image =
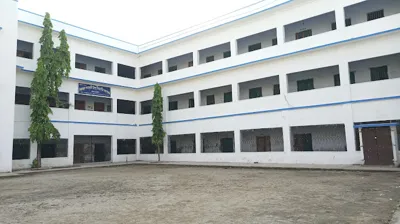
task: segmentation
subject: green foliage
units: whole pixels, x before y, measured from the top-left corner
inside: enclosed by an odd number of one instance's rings
[[[52,39],[52,25],[49,13],[46,13],[43,23],[44,27],[42,33],[39,43],[41,44],[40,56],[37,62],[37,66],[31,86],[31,97],[30,101],[31,115],[31,124],[29,128],[30,136],[30,140],[33,142],[37,142],[38,146],[36,162],[31,166],[41,167],[41,155],[40,145],[45,142],[51,139],[59,139],[60,135],[58,131],[51,122],[48,115],[53,113],[48,102],[49,97],[53,97],[58,104],[58,89],[62,83],[62,77],[68,77],[69,73],[71,69],[70,64],[70,55],[65,30],[61,31],[59,36],[61,44],[54,53],[54,43]]]
[[[31,166],[31,168],[39,168],[38,164],[38,160],[35,158],[32,163]]]
[[[162,118],[163,106],[163,102],[161,90],[161,86],[157,83],[154,88],[154,94],[152,102],[152,133],[153,131],[152,139],[152,143],[157,146],[158,161],[160,161],[160,147],[163,143],[163,139],[164,139],[166,133],[163,129],[162,123],[163,117]]]

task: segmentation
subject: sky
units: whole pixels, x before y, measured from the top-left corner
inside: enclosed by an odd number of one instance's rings
[[[33,12],[44,15],[48,11],[52,18],[107,35],[136,44],[142,44],[206,21],[233,11],[240,8],[261,1],[259,0],[203,0],[199,1],[189,0],[19,0],[18,7]]]

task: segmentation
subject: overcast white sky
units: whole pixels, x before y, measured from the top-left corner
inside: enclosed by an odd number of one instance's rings
[[[219,16],[259,1],[261,0],[203,0],[199,1],[189,0],[19,0],[19,8],[41,14],[49,12],[52,18],[56,19],[94,31],[117,38],[136,44],[141,44],[158,38]]]

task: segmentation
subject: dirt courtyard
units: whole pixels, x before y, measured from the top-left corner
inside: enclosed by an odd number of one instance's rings
[[[388,223],[400,200],[400,173],[375,173],[353,172],[274,170],[189,167],[146,165],[133,165],[129,166],[87,169],[46,173],[13,178],[0,179],[0,223],[164,223],[218,223],[268,223],[308,223],[352,223],[373,224]]]

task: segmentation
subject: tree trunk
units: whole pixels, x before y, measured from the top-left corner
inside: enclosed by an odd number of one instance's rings
[[[158,162],[160,162],[160,147],[158,144],[157,148],[158,158]]]
[[[37,168],[41,168],[41,144],[37,144],[37,159],[36,157],[37,161]]]

